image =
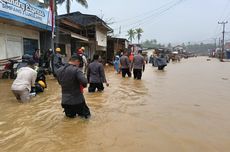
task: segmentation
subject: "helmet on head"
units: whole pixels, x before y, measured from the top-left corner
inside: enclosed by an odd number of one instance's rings
[[[56,52],[61,52],[61,49],[60,48],[56,48]]]
[[[84,53],[85,50],[85,47],[81,47],[81,49]]]
[[[40,81],[39,79],[38,84],[42,86],[40,87],[46,88],[46,84],[41,80]]]

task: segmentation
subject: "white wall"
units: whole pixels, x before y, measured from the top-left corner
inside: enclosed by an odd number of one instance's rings
[[[96,41],[98,42],[98,46],[107,47],[107,31],[105,30],[99,29],[101,28],[96,27]]]
[[[4,24],[0,23],[0,59],[4,59],[17,56],[22,56],[23,54],[23,38],[35,39],[39,41],[38,42],[40,45],[39,35],[39,31],[32,30],[20,27],[12,26],[13,25]]]

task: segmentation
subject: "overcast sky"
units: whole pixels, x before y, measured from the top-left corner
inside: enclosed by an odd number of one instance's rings
[[[104,20],[108,20],[111,19],[114,24],[110,25],[114,30],[114,34],[118,36],[127,38],[127,29],[141,27],[144,31],[142,38],[142,41],[149,39],[157,39],[158,42],[166,44],[170,42],[174,44],[189,43],[187,42],[196,43],[204,42],[202,43],[214,42],[214,38],[218,38],[221,36],[222,26],[218,25],[218,21],[223,21],[230,20],[230,0],[140,0],[142,1],[134,0],[88,0],[88,10],[75,2],[71,5],[71,12],[79,11],[83,13],[96,15],[99,17],[103,17]],[[63,14],[66,13],[65,4],[61,5],[63,6],[59,6],[59,14]],[[226,31],[230,32],[230,21],[226,26]],[[230,33],[227,33],[226,34],[226,39],[230,39]],[[118,32],[121,31],[121,34]]]

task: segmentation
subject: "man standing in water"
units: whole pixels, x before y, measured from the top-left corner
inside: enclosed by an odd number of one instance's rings
[[[62,88],[62,102],[61,104],[67,117],[71,118],[75,118],[77,116],[76,115],[87,118],[91,116],[90,111],[85,101],[85,100],[82,87],[87,87],[87,80],[83,73],[79,68],[80,63],[81,59],[81,56],[77,55],[73,55],[70,59],[68,63],[57,70],[57,79]]]
[[[120,59],[121,68],[122,74],[123,79],[126,75],[127,73],[128,77],[131,77],[130,66],[130,62],[128,56],[128,52],[124,52],[124,53]]]
[[[109,84],[106,79],[103,64],[98,61],[99,59],[99,55],[96,55],[96,53],[93,57],[93,62],[89,64],[87,73],[87,77],[90,84],[89,88],[88,89],[89,92],[95,92],[97,88],[98,91],[103,91],[104,89],[103,83],[106,83],[107,86],[109,86]]]
[[[133,70],[134,78],[135,79],[141,80],[142,76],[142,69],[144,73],[145,67],[145,61],[143,56],[141,55],[142,51],[143,50],[139,50],[137,55],[135,55],[133,60],[132,65]]]
[[[61,49],[60,48],[56,48],[56,50],[54,51],[56,51],[53,55],[52,66],[53,70],[53,74],[55,78],[56,77],[57,71],[60,67],[64,65],[63,60],[63,58],[61,54]]]
[[[34,69],[35,62],[32,58],[28,60],[27,65],[26,67],[21,67],[18,71],[17,76],[13,83],[11,87],[11,89],[18,101],[25,102],[29,100],[30,100],[30,96],[31,86],[32,86],[36,83],[35,82],[37,76],[37,72]]]

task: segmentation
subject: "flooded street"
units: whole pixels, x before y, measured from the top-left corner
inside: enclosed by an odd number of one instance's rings
[[[57,152],[88,152],[147,152],[151,151],[160,152],[230,152],[230,98],[230,62],[222,63],[215,59],[211,59],[211,61],[206,61],[207,57],[199,57],[197,58],[185,59],[178,63],[170,63],[163,72],[158,70],[148,65],[143,75],[143,80],[137,81],[128,78],[122,79],[120,75],[116,75],[112,69],[106,69],[107,76],[110,86],[105,88],[103,93],[90,94],[85,88],[85,97],[93,115],[88,121],[80,118],[70,119],[66,118],[60,105],[61,95],[60,85],[52,77],[48,77],[48,88],[45,92],[33,98],[31,102],[26,104],[22,104],[17,102],[10,90],[12,80],[0,80],[0,151],[5,152]]]

